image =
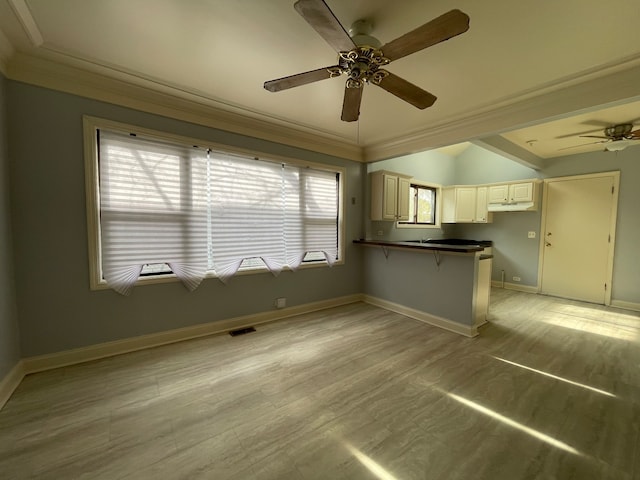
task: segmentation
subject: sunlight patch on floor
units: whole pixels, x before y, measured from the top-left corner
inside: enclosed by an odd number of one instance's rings
[[[372,459],[350,444],[346,442],[344,442],[345,447],[372,473],[381,480],[399,480],[390,473],[380,465]]]
[[[579,451],[567,444],[552,437],[513,420],[477,403],[452,393],[446,393],[449,397],[477,411],[495,419],[513,428],[517,429],[542,441],[550,445],[576,455],[582,455]]]
[[[561,377],[536,369],[514,362],[498,357],[494,356],[492,357],[498,360],[518,367],[524,369],[567,383],[576,386],[593,391],[600,394],[612,397],[616,397],[616,395],[606,391],[577,382]]]
[[[575,317],[563,314],[553,314],[555,315],[546,316],[541,319],[542,322],[549,324],[577,331],[618,339],[629,341],[638,341],[640,335],[640,331],[632,328],[610,324],[605,322],[587,319],[582,317]]]
[[[601,319],[606,322],[612,322],[619,325],[632,328],[640,328],[640,314],[624,313],[607,309],[601,305],[593,306],[562,304],[556,303],[548,310],[564,314],[590,319]]]

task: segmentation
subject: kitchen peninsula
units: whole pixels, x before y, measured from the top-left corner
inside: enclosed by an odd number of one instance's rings
[[[486,323],[490,288],[491,262],[492,255],[484,251],[492,242],[478,242],[470,240],[466,243],[444,239],[425,241],[401,241],[355,240],[354,243],[365,247],[366,265],[365,280],[367,284],[368,302],[430,324],[470,337],[478,335],[478,327]]]

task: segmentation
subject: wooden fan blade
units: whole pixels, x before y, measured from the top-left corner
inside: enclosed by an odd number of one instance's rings
[[[338,67],[336,66],[332,66],[285,77],[265,82],[264,87],[267,91],[275,92],[299,86],[318,81],[330,78],[332,76],[328,69]]]
[[[345,87],[345,92],[342,111],[341,120],[348,122],[358,121],[363,90],[363,85],[359,88],[351,88]]]
[[[640,129],[633,131],[629,134],[629,138],[632,139],[640,139]]]
[[[454,9],[419,27],[392,41],[381,47],[384,56],[390,60],[395,60],[449,39],[465,32],[469,29],[469,17],[464,13],[459,10]]]
[[[600,131],[603,131],[600,129],[598,130],[589,130],[589,131],[570,133],[572,134],[561,135],[554,137],[556,139],[573,138],[577,136],[581,136],[592,133]]]
[[[590,143],[575,145],[558,149],[558,151],[559,151],[576,148],[585,146],[589,145],[600,144],[609,143],[609,140],[601,140],[603,141],[590,142]]]
[[[433,105],[437,98],[437,97],[409,82],[385,70],[382,70],[388,74],[379,82],[379,86],[390,93],[420,109],[424,109]]]
[[[294,5],[295,9],[320,36],[338,52],[343,51],[350,51],[356,47],[349,35],[323,0],[298,0]]]

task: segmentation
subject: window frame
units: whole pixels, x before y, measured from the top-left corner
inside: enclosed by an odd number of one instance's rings
[[[412,179],[409,187],[420,187],[432,189],[435,191],[435,224],[420,223],[416,223],[412,221],[400,221],[396,222],[396,228],[403,229],[441,229],[441,197],[442,186],[438,184]]]
[[[343,265],[345,261],[345,220],[346,168],[338,166],[316,163],[284,156],[236,147],[137,126],[87,115],[83,115],[83,130],[88,250],[90,290],[101,290],[109,288],[102,275],[99,170],[99,157],[98,130],[105,130],[136,135],[147,139],[193,146],[197,144],[200,148],[214,150],[227,154],[247,156],[258,160],[269,161],[303,167],[308,167],[338,174],[338,213],[337,226],[338,258],[333,265]],[[140,276],[136,282],[136,286],[180,281],[173,272]],[[269,273],[267,267],[244,267],[235,275],[245,275]],[[304,261],[298,269],[328,267],[326,261]],[[213,271],[208,271],[205,278],[218,278]],[[286,266],[284,270],[291,270]]]

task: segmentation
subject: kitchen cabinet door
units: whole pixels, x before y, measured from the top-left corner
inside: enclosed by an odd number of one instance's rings
[[[474,223],[476,214],[476,186],[471,187],[451,187],[442,189],[442,200],[443,204],[442,217],[442,223]]]
[[[507,203],[509,198],[509,185],[493,185],[488,188],[488,203],[493,204],[500,204]]]
[[[491,215],[488,211],[488,187],[481,186],[476,188],[476,193],[475,220],[474,218],[475,223],[487,223],[492,221]]]
[[[371,220],[378,221],[401,221],[408,220],[409,216],[409,193],[411,181],[411,177],[406,176],[392,172],[382,171],[370,173],[371,179]]]
[[[409,220],[410,200],[410,193],[411,179],[407,177],[400,176],[398,177],[397,212],[397,221],[405,221]]]
[[[509,185],[509,202],[512,203],[531,202],[533,199],[533,182],[528,182],[526,183],[518,183]]]

